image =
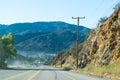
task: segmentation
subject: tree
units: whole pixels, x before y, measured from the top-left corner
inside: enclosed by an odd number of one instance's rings
[[[15,58],[16,54],[16,50],[14,46],[14,39],[12,35],[12,33],[10,33],[1,37],[0,38],[0,67],[5,68],[3,67],[7,67],[7,59],[10,57]]]
[[[108,18],[106,17],[102,17],[101,19],[100,17],[99,23],[105,22]]]

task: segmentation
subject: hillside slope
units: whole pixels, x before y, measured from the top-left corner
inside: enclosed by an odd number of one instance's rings
[[[10,32],[12,32],[14,36],[16,41],[15,43],[17,50],[28,51],[32,51],[36,52],[36,51],[40,53],[42,52],[47,53],[55,53],[59,51],[62,51],[69,48],[75,41],[76,39],[76,27],[78,26],[71,24],[70,24],[63,22],[57,21],[55,22],[42,22],[26,23],[17,23],[9,25],[0,25],[0,35],[2,35],[6,34]],[[90,31],[90,29],[83,26],[80,26],[80,38],[81,38],[80,42],[83,42],[87,34],[88,35]]]
[[[16,44],[16,48],[20,50],[29,51],[37,51],[49,53],[56,53],[54,52],[59,51],[69,48],[71,44],[72,44],[76,41],[75,40],[76,35],[70,31],[62,31],[58,33],[57,31],[57,33],[55,32],[48,33],[46,32],[47,33],[40,32],[32,34],[18,35],[14,36],[16,37],[16,42],[17,40]],[[80,41],[83,42],[85,38],[85,36],[81,37],[83,36],[80,37],[84,39],[82,40]]]
[[[91,63],[91,64],[98,65],[106,65],[110,63],[117,62],[119,62],[120,64],[120,18],[119,20],[120,16],[120,6],[119,9],[118,7],[116,11],[115,9],[115,11],[106,21],[99,23],[98,28],[90,33],[89,37],[88,37],[86,42],[83,47],[80,53],[79,52],[79,56],[84,56],[79,58],[81,58],[80,64],[81,63],[83,59],[83,61],[88,61],[84,63],[88,64]],[[86,56],[86,60],[85,59],[84,57]]]
[[[79,67],[84,67],[89,64],[95,65],[96,66],[103,65],[107,65],[111,63],[119,63],[120,65],[120,7],[118,8],[117,8],[113,14],[106,20],[102,21],[98,24],[98,26],[95,30],[91,31],[91,32],[87,39],[84,43],[80,51],[79,52]],[[60,64],[61,62],[61,60],[64,66],[75,67],[76,62],[75,49],[71,50],[73,51],[69,50],[63,54],[61,54],[60,54],[51,61],[52,64]],[[61,58],[61,56],[62,57],[62,61]],[[63,56],[61,55],[65,55]]]

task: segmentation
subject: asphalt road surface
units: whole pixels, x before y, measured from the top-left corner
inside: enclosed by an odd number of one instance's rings
[[[64,70],[57,69],[47,66],[42,66],[38,67],[24,67],[5,69],[0,69],[0,80],[105,80],[105,79],[93,76],[91,76],[84,74],[80,74],[68,71],[64,71]]]

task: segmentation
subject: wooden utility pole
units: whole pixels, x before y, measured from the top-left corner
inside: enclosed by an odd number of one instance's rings
[[[76,32],[76,68],[80,67],[78,65],[78,51],[79,39],[79,23],[80,19],[85,19],[85,17],[72,17],[72,19],[77,19],[77,23]]]
[[[62,54],[64,53],[61,53],[61,69],[62,67]]]

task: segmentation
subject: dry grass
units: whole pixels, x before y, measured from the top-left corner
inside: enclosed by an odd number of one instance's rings
[[[106,77],[107,77],[111,78],[109,77],[116,78],[120,78],[120,65],[118,64],[109,64],[111,65],[103,66],[97,66],[97,67],[93,65],[89,65],[85,68],[84,69],[80,69],[77,71],[82,72],[89,73],[95,75]]]
[[[76,69],[78,70],[70,69],[75,72],[85,73],[98,76],[103,77],[114,78],[112,79],[114,80],[114,79],[117,80],[115,79],[120,80],[120,64],[117,64],[113,63],[115,64],[110,64],[106,66],[98,66],[90,65],[86,65],[88,66],[82,69]],[[56,68],[63,69],[64,70],[70,68],[68,67],[63,66],[62,68],[60,66],[60,65],[58,65],[54,68]]]

